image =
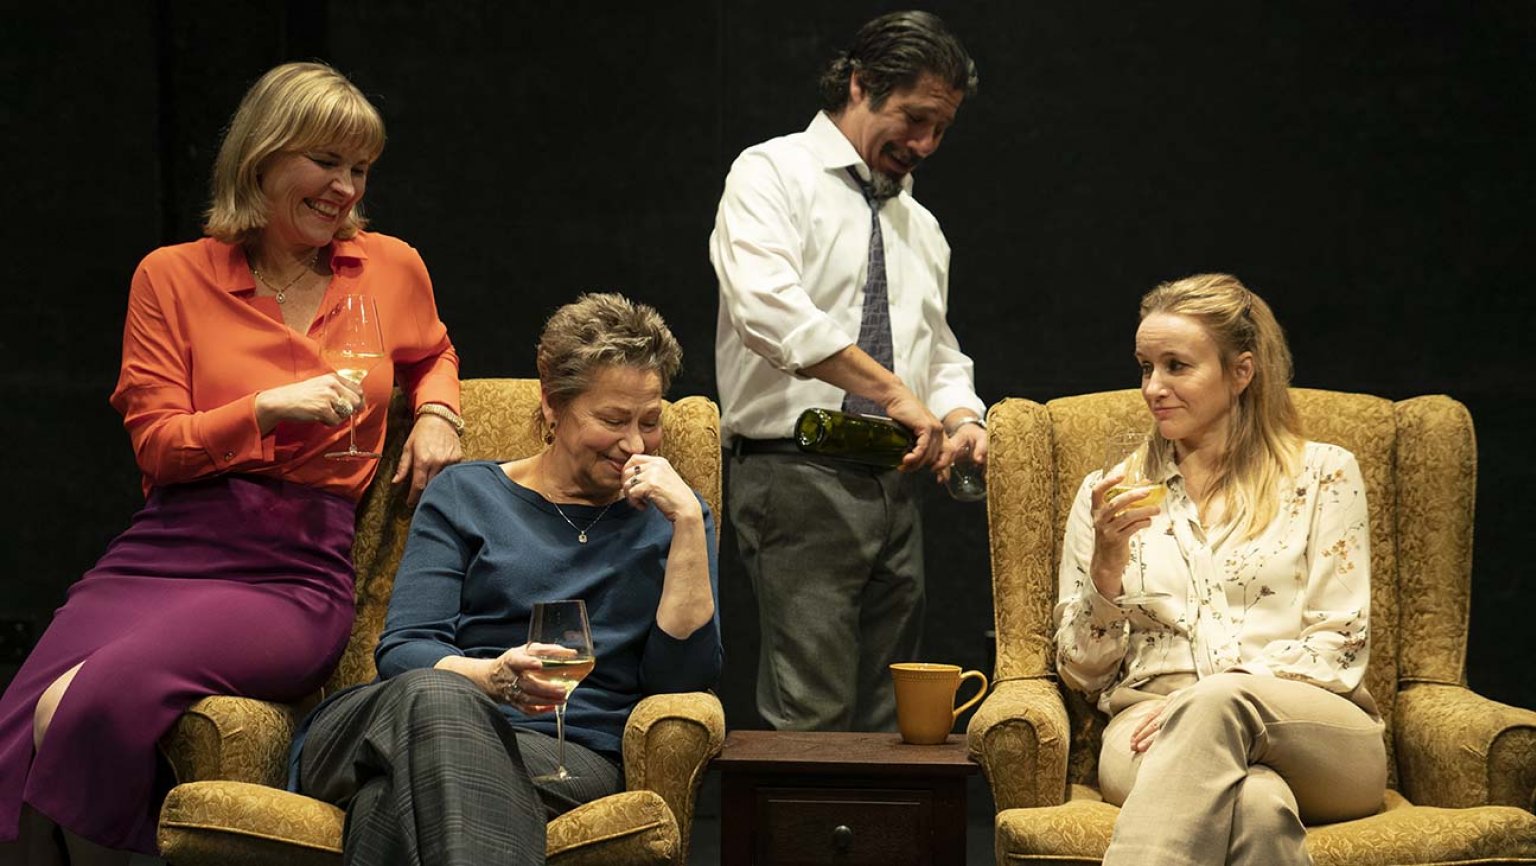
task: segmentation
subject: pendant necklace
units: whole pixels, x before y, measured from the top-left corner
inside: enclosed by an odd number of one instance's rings
[[[591,529],[606,513],[614,503],[610,502],[598,513],[597,517],[587,524],[585,529],[578,527],[563,511],[558,504],[551,502],[554,506],[559,514],[565,522],[578,532],[578,542],[585,545],[588,541],[587,531]]]
[[[251,271],[254,278],[273,290],[275,301],[282,306],[286,301],[286,292],[291,288],[307,273],[311,272],[318,256],[319,248],[316,248],[310,255],[304,265],[293,278],[280,288],[275,288],[272,282],[265,277],[258,268],[251,266]]]

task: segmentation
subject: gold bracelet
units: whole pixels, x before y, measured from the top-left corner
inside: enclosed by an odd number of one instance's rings
[[[451,424],[456,434],[462,437],[465,427],[464,419],[445,405],[438,403],[424,403],[416,409],[415,417],[419,419],[424,413],[443,419]]]

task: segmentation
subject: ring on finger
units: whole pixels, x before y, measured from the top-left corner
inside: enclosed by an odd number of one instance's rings
[[[353,411],[352,405],[340,399],[337,399],[332,401],[332,407],[336,414],[341,417],[347,417],[351,415]]]

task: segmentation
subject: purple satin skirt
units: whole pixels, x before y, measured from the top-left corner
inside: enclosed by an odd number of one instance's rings
[[[293,701],[321,687],[347,644],[354,612],[351,551],[356,506],[345,498],[289,482],[246,476],[232,476],[156,489],[126,531],[115,539],[97,565],[69,589],[67,599],[0,700],[0,840],[15,839],[23,802],[74,833],[105,846],[153,854],[159,805],[171,781],[156,744],[188,706],[210,694],[239,695],[273,701]],[[33,750],[33,714],[42,691],[81,661],[82,666],[57,709],[40,750]]]

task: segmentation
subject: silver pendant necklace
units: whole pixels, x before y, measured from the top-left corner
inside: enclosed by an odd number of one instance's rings
[[[578,542],[585,545],[588,541],[587,531],[591,529],[606,513],[614,503],[610,501],[584,529],[576,525],[563,511],[557,503],[550,502],[554,506],[559,514],[565,522],[578,532]]]

